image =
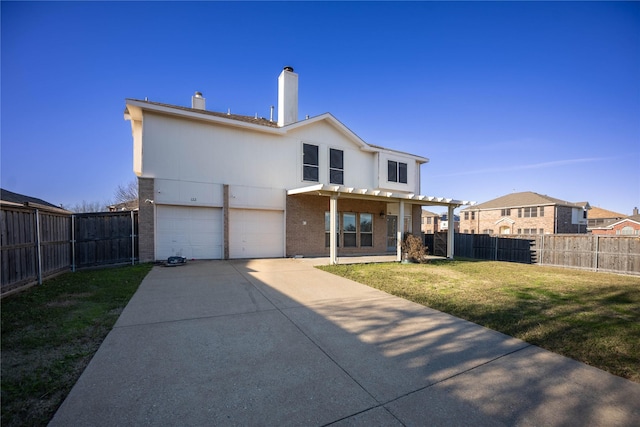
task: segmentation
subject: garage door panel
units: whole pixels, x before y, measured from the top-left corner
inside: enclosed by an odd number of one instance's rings
[[[231,258],[247,258],[280,257],[284,257],[284,213],[279,211],[241,209],[231,209],[229,219],[229,235],[230,245],[229,249]]]
[[[166,206],[158,205],[156,215],[156,258],[162,260],[166,259],[170,256],[184,256],[190,259],[221,259],[223,238],[222,227],[222,210],[218,208],[190,207],[180,206]]]

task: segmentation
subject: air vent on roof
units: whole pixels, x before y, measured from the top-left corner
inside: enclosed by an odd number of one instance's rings
[[[192,95],[192,108],[194,109],[205,110],[205,99],[200,91],[196,91],[194,95],[193,97]]]

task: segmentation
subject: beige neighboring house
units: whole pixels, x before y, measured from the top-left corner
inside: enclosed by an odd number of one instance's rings
[[[421,231],[425,234],[432,234],[440,231],[439,225],[441,214],[432,212],[427,210],[423,209],[421,215]]]
[[[448,215],[445,213],[436,213],[423,209],[421,216],[421,231],[425,234],[432,234],[436,232],[444,232],[448,231],[449,226]],[[454,230],[457,234],[459,231],[459,217],[456,215],[454,215]]]
[[[546,234],[587,233],[587,213],[590,207],[588,202],[569,202],[533,192],[519,192],[510,194],[464,209],[460,213],[460,229],[461,233],[480,234]]]

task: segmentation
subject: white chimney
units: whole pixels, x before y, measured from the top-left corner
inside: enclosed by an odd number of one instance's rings
[[[294,73],[292,67],[286,66],[283,70],[278,79],[278,126],[284,126],[298,121],[298,74]]]
[[[192,108],[194,109],[205,110],[205,98],[203,97],[201,92],[196,91],[194,95],[193,97],[192,95]]]

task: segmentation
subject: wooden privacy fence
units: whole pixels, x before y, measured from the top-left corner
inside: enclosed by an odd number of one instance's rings
[[[456,256],[478,259],[506,261],[575,268],[588,270],[640,275],[640,237],[634,236],[610,236],[583,234],[532,235],[528,236],[498,236],[482,234],[464,234],[456,233],[454,243],[454,251]]]
[[[134,263],[138,258],[138,213],[133,211],[78,214],[66,214],[28,207],[10,206],[3,205],[0,210],[1,262],[1,294],[35,283],[41,283],[46,278],[64,271],[103,265],[126,263]]]

